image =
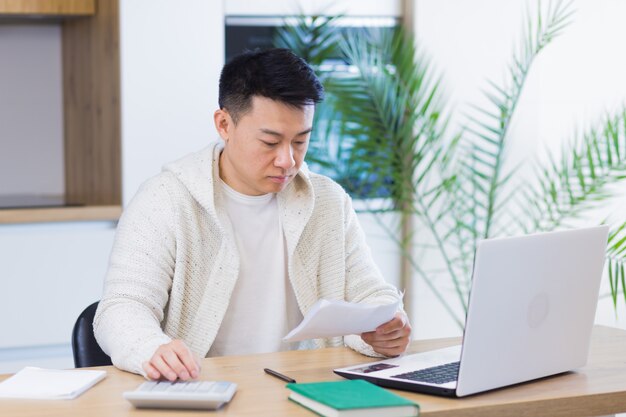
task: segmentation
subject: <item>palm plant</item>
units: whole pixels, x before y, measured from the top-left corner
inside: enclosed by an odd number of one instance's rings
[[[334,106],[346,120],[344,132],[353,142],[347,165],[364,173],[377,189],[386,188],[389,205],[377,208],[377,218],[380,224],[403,252],[400,284],[410,295],[413,272],[423,278],[435,295],[447,307],[444,296],[413,257],[416,225],[415,214],[425,215],[423,206],[433,204],[441,194],[446,179],[441,177],[436,181],[431,181],[437,173],[442,174],[445,167],[446,146],[454,145],[445,140],[446,118],[442,114],[444,106],[439,80],[425,56],[418,51],[413,39],[402,30],[397,30],[392,33],[378,34],[362,33],[358,36],[348,38],[342,43],[342,48],[348,59],[356,68],[355,76],[334,79],[330,86],[338,98]],[[398,230],[392,230],[379,216],[388,211],[399,212]],[[407,307],[409,315],[411,308],[410,303]]]
[[[571,4],[558,1],[543,9],[538,4],[536,18],[528,14],[522,41],[509,66],[509,79],[501,84],[492,82],[485,94],[490,104],[486,107],[473,106],[476,115],[471,117],[465,128],[467,134],[463,139],[464,153],[460,159],[453,191],[448,202],[453,209],[453,224],[433,224],[432,230],[453,247],[457,257],[450,256],[450,270],[459,270],[459,274],[451,276],[458,288],[463,285],[455,277],[469,277],[472,258],[478,239],[519,233],[552,230],[566,225],[567,220],[579,215],[611,196],[609,186],[623,179],[626,168],[626,113],[622,111],[607,117],[601,126],[589,130],[582,138],[566,145],[559,156],[549,152],[546,158],[547,162],[536,162],[535,177],[524,182],[512,183],[517,167],[504,172],[504,158],[507,148],[511,121],[521,97],[524,85],[535,58],[569,24],[572,15]],[[613,300],[616,304],[619,283],[626,298],[623,268],[626,252],[625,240],[620,237],[624,224],[611,231],[607,253],[608,276],[611,283]],[[459,301],[465,310],[465,294],[459,294]]]
[[[565,227],[568,219],[580,215],[611,196],[610,186],[623,179],[626,168],[626,110],[607,116],[603,122],[563,148],[559,156],[549,152],[544,162],[536,162],[534,177],[521,183],[515,175],[519,168],[506,169],[505,161],[510,138],[510,125],[522,95],[525,82],[535,59],[568,25],[572,16],[571,4],[558,1],[542,8],[540,3],[535,14],[526,16],[522,41],[512,57],[507,79],[503,83],[490,82],[485,94],[488,105],[472,107],[473,111],[459,133],[451,135],[440,85],[440,76],[433,71],[426,56],[415,46],[413,38],[400,29],[392,34],[361,34],[342,37],[330,18],[325,18],[323,27],[319,21],[302,19],[297,32],[287,28],[283,37],[305,37],[309,42],[290,42],[310,49],[297,52],[319,65],[311,45],[316,38],[339,46],[346,59],[355,69],[351,76],[327,74],[323,78],[330,97],[329,106],[319,112],[324,134],[333,133],[338,142],[333,146],[318,136],[312,141],[314,161],[333,161],[334,175],[349,191],[356,192],[365,184],[371,189],[385,189],[388,205],[375,210],[377,217],[389,211],[400,213],[398,230],[380,221],[403,254],[402,286],[409,289],[413,274],[424,281],[460,327],[466,308],[472,258],[479,239]],[[626,226],[625,222],[611,230],[607,252],[607,267],[614,305],[620,292],[626,297],[624,266],[626,255]],[[416,250],[427,251],[429,257],[438,259],[436,270],[427,270],[415,260]],[[441,276],[451,277],[455,296],[452,300],[445,296],[443,287],[435,284]],[[324,52],[330,46],[318,48]]]
[[[429,190],[415,189],[414,185],[426,186],[425,177],[433,170],[440,168],[445,160],[441,97],[438,80],[424,56],[417,53],[413,38],[398,29],[392,32],[368,31],[345,37],[338,43],[345,58],[356,70],[353,75],[343,74],[334,77],[320,70],[321,60],[312,54],[309,46],[315,38],[338,39],[342,33],[333,23],[333,18],[313,17],[309,19],[301,17],[296,25],[279,32],[277,45],[291,48],[302,56],[308,56],[311,64],[319,68],[327,91],[327,102],[317,111],[326,122],[326,129],[320,129],[326,134],[334,131],[338,144],[329,144],[328,139],[312,138],[312,159],[314,163],[325,160],[333,162],[334,170],[332,174],[351,194],[363,197],[384,196],[390,204],[377,210],[378,215],[390,211],[400,212],[400,234],[381,221],[388,234],[400,247],[403,257],[401,286],[410,293],[412,270],[417,271],[427,282],[443,304],[447,305],[443,296],[411,256],[414,229],[413,220],[417,195],[436,198],[438,185]],[[319,35],[322,24],[328,34],[324,36]],[[306,40],[293,40],[294,35]],[[337,124],[334,130],[329,128],[333,123]]]

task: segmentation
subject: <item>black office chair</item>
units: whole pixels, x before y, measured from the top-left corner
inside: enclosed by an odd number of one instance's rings
[[[98,344],[94,336],[93,325],[93,321],[98,304],[98,302],[94,302],[83,311],[78,317],[73,329],[72,336],[72,346],[74,362],[76,368],[99,366],[112,365],[110,357],[104,353]]]

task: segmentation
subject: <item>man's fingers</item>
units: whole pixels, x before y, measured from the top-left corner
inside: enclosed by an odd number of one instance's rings
[[[182,380],[186,380],[190,379],[190,374],[186,367],[181,360],[178,354],[173,350],[168,350],[163,354],[163,358],[167,364],[175,373],[178,378]]]
[[[361,335],[363,339],[367,342],[368,340],[372,341],[379,340],[392,340],[404,337],[408,334],[405,329],[400,329],[389,333],[384,334],[380,334],[377,332],[368,332]]]
[[[200,362],[182,340],[175,340],[160,346],[153,355],[149,362],[143,365],[143,367],[149,377],[153,379],[157,379],[162,377],[172,381],[179,379],[183,380],[187,380],[198,377],[200,372]]]
[[[200,361],[186,345],[181,341],[176,340],[172,343],[173,349],[182,363],[185,367],[192,378],[198,378],[200,371]]]
[[[388,333],[380,333],[377,331],[372,332],[368,332],[361,334],[361,338],[368,343],[376,341],[386,341],[407,338],[410,334],[410,327],[403,327]]]
[[[177,354],[178,358],[182,364],[186,369],[191,378],[197,378],[199,374],[200,370],[200,366],[193,353],[182,343],[173,345],[173,351]]]
[[[396,313],[393,319],[379,326],[375,331],[379,334],[387,334],[403,328],[406,324],[405,316],[400,313]]]
[[[382,348],[387,349],[392,348],[399,347],[403,345],[403,340],[401,339],[396,339],[392,340],[378,340],[371,342],[373,343],[369,343],[372,347],[377,348]]]
[[[198,378],[198,377],[200,373],[200,367],[198,363],[196,361],[192,353],[182,356],[181,359],[184,365],[187,369],[189,373],[189,374],[193,379]]]
[[[382,354],[386,356],[398,356],[404,352],[408,343],[408,338],[399,338],[392,340],[377,340],[370,342],[365,342],[371,345],[375,352]]]
[[[171,381],[175,381],[177,378],[176,372],[168,365],[161,354],[156,354],[151,358],[150,364],[165,378]]]
[[[386,356],[389,357],[393,357],[398,356],[404,352],[404,350],[405,349],[397,347],[399,348],[386,349],[382,348],[379,349],[375,349],[376,352]]]
[[[408,344],[409,339],[407,334],[398,334],[397,337],[391,337],[376,335],[367,335],[365,334],[361,336],[364,341],[372,346],[383,346],[381,347],[390,346],[397,346],[404,345]]]
[[[153,380],[157,380],[161,378],[161,375],[159,371],[153,366],[148,362],[144,362],[142,366],[148,377],[149,378]]]
[[[406,316],[402,313],[396,313],[393,319],[383,324],[373,331],[362,333],[361,336],[362,340],[373,348],[375,352],[388,356],[397,356],[403,353],[406,349],[410,341],[411,327]]]

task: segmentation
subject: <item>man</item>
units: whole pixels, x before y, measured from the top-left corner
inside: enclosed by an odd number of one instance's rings
[[[394,356],[404,352],[409,341],[411,328],[403,311],[373,332],[288,345],[281,340],[319,298],[386,304],[398,300],[397,290],[384,282],[372,259],[350,200],[342,188],[328,178],[309,172],[304,163],[316,104],[323,99],[323,88],[309,65],[285,48],[267,51],[243,53],[224,67],[220,79],[219,108],[214,115],[215,126],[223,141],[166,166],[161,174],[146,182],[128,206],[119,222],[104,291],[94,323],[96,339],[117,367],[154,379],[185,380],[199,376],[199,357],[254,353],[313,347],[346,345],[364,354]]]

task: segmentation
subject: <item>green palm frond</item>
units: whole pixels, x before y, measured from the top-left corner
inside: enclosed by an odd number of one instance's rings
[[[448,142],[444,140],[448,121],[442,114],[443,102],[439,78],[424,55],[417,48],[412,37],[400,28],[390,36],[375,37],[368,33],[345,40],[343,49],[350,63],[356,67],[355,75],[336,80],[331,89],[338,95],[338,111],[350,121],[346,126],[348,136],[355,138],[351,153],[354,164],[375,175],[376,180],[389,189],[394,209],[404,214],[400,223],[415,215],[425,225],[435,238],[436,246],[445,259],[447,255],[443,249],[448,230],[454,226],[442,227],[447,219],[438,210],[444,200],[449,197],[449,189],[453,182],[446,170],[453,158],[453,150],[458,142],[458,136]],[[461,304],[465,303],[464,290],[453,269],[446,269],[452,277],[455,289]],[[413,238],[414,231],[396,239],[404,252]],[[432,277],[412,262],[414,271],[430,285]],[[453,265],[446,259],[446,266]],[[461,319],[455,317],[458,323],[462,323]]]
[[[336,25],[338,19],[342,19],[342,15],[328,16],[317,15],[311,16],[307,16],[302,14],[293,18],[285,20],[285,24],[277,30],[273,44],[277,47],[287,48],[291,50],[297,55],[304,59],[311,65],[317,67],[321,65],[325,60],[337,56],[339,42],[341,38],[341,32],[340,27]]]
[[[412,39],[399,29],[392,34],[374,34],[365,31],[362,36],[347,38],[343,44],[343,50],[349,61],[356,68],[355,75],[335,79],[329,87],[338,97],[337,110],[348,121],[345,125],[347,135],[355,138],[351,154],[353,163],[366,171],[375,175],[379,185],[387,187],[396,207],[410,207],[415,195],[414,179],[423,177],[433,165],[433,158],[436,154],[436,143],[441,136],[437,130],[441,128],[440,117],[441,113],[438,80],[433,76],[428,62],[423,55],[419,54]]]
[[[307,162],[321,168],[326,172],[332,172],[332,176],[336,178],[341,178],[346,175],[347,166],[345,162],[347,159],[346,151],[347,146],[340,146],[334,139],[341,136],[341,121],[335,119],[335,113],[332,102],[335,99],[330,94],[326,94],[325,102],[317,105],[314,117],[313,124],[314,128],[311,134],[309,146],[306,157]]]
[[[563,149],[559,158],[549,153],[547,162],[537,165],[534,181],[528,183],[523,191],[519,206],[524,208],[524,216],[519,216],[521,228],[526,231],[541,231],[550,230],[561,225],[562,221],[576,216],[585,209],[613,195],[608,187],[626,177],[626,108],[611,116],[607,115],[600,128],[592,129],[586,133],[578,140]]]
[[[497,209],[504,206],[498,201],[500,189],[506,185],[514,172],[503,173],[503,166],[507,135],[525,83],[534,59],[569,23],[573,12],[570,3],[558,1],[549,3],[547,8],[542,8],[539,1],[535,18],[528,11],[521,43],[516,49],[508,68],[508,78],[502,85],[489,81],[489,85],[484,94],[488,102],[487,107],[472,106],[474,114],[469,116],[468,132],[471,145],[467,157],[462,165],[463,177],[473,178],[468,184],[470,188],[466,193],[472,203],[472,209],[463,216],[464,220],[480,228],[480,236],[485,238],[493,235],[492,228],[499,214],[507,211]]]
[[[621,286],[621,291],[626,303],[626,276],[625,272],[626,256],[626,222],[609,233],[607,253],[607,266],[612,296],[612,300],[615,308],[617,305],[617,301]]]

